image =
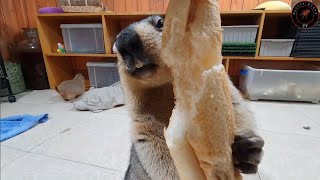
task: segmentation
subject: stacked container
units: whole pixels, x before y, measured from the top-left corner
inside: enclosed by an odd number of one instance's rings
[[[259,26],[257,25],[243,25],[241,26],[222,26],[223,30],[224,28],[223,35],[223,41],[222,54],[225,56],[255,56],[256,46],[255,39],[256,41],[257,31]]]
[[[117,65],[116,63],[98,62],[89,62],[85,65],[87,65],[88,71],[89,76],[90,86],[96,88],[100,88],[110,86],[115,83],[119,81],[120,81]]]
[[[62,33],[65,47],[67,53],[105,53],[104,42],[102,25],[101,23],[99,24],[61,24],[60,27],[62,29]]]
[[[294,39],[262,39],[261,41],[260,56],[276,56],[289,57],[291,53],[293,45],[295,41]]]
[[[320,21],[318,21],[315,25],[314,27],[306,29],[299,29],[297,34],[295,43],[293,47],[292,56],[297,57],[320,57]]]

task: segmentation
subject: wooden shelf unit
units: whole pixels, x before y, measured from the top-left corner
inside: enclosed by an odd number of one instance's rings
[[[46,53],[44,54],[45,56],[54,57],[60,56],[64,57],[62,56],[69,57],[100,57],[111,58],[115,58],[118,56],[115,54],[93,54],[77,53],[67,53],[63,54],[57,53]]]
[[[82,72],[87,80],[88,76],[86,70],[86,62],[91,61],[110,61],[115,62],[117,58],[116,54],[112,54],[112,46],[115,41],[116,35],[124,28],[128,25],[134,22],[145,18],[152,15],[165,15],[160,13],[120,13],[106,12],[104,13],[74,13],[52,14],[39,14],[37,17],[37,24],[41,43],[50,86],[52,90],[60,83],[65,80],[70,79],[77,73]],[[275,61],[284,64],[286,63],[290,66],[296,66],[296,61],[301,67],[301,63],[316,65],[320,65],[320,58],[305,58],[283,57],[259,57],[261,38],[281,38],[281,34],[288,34],[288,26],[291,22],[291,11],[272,11],[250,10],[248,11],[221,11],[222,25],[259,25],[256,41],[257,44],[255,57],[233,56],[228,56],[224,57],[224,64],[230,75],[233,80],[237,81],[241,63],[252,64],[262,63],[262,67],[272,67],[268,64],[273,64],[274,68],[277,68]],[[67,23],[74,24],[85,23],[102,23],[103,27],[104,41],[106,53],[102,54],[83,54],[79,53],[71,54],[72,53],[60,54],[56,53],[57,43],[63,42],[62,33],[59,25]]]

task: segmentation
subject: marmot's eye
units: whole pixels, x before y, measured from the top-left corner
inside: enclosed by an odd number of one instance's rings
[[[161,29],[163,26],[163,20],[161,19],[159,19],[156,24],[156,28]]]

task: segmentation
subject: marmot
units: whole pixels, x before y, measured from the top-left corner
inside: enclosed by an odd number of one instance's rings
[[[174,105],[174,96],[172,82],[173,79],[169,69],[162,60],[161,55],[162,30],[164,18],[160,16],[152,16],[130,25],[119,33],[116,38],[116,47],[118,54],[118,61],[119,71],[126,98],[126,103],[132,119],[131,132],[131,140],[132,144],[130,161],[124,180],[175,180],[179,179],[173,161],[171,157],[164,138],[164,127],[168,126],[169,121]],[[260,162],[263,153],[262,149],[264,142],[262,138],[257,134],[255,122],[253,115],[246,106],[239,92],[230,81],[230,86],[235,114],[237,127],[235,141],[232,147],[235,167],[239,168],[242,172],[248,174],[257,172],[257,167]]]

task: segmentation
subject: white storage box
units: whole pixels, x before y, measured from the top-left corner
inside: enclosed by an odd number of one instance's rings
[[[243,25],[241,26],[222,26],[223,30],[223,41],[224,43],[231,42],[237,42],[250,43],[254,43],[256,39],[257,33],[257,32],[259,25]]]
[[[295,39],[262,39],[261,41],[260,56],[280,56],[289,57],[291,53],[292,49]]]
[[[270,100],[298,101],[308,101],[314,103],[319,103],[320,99],[320,71],[310,71],[288,70],[280,70],[258,69],[247,66],[241,71],[240,78],[240,89],[247,95],[250,100],[257,100],[261,99]]]
[[[87,62],[86,66],[87,66],[89,76],[90,86],[93,87],[98,88],[110,86],[116,82],[120,81],[117,65],[116,63],[115,63],[95,62]]]
[[[60,27],[61,28],[66,52],[71,53],[105,53],[104,41],[103,34],[102,24],[61,24]]]

